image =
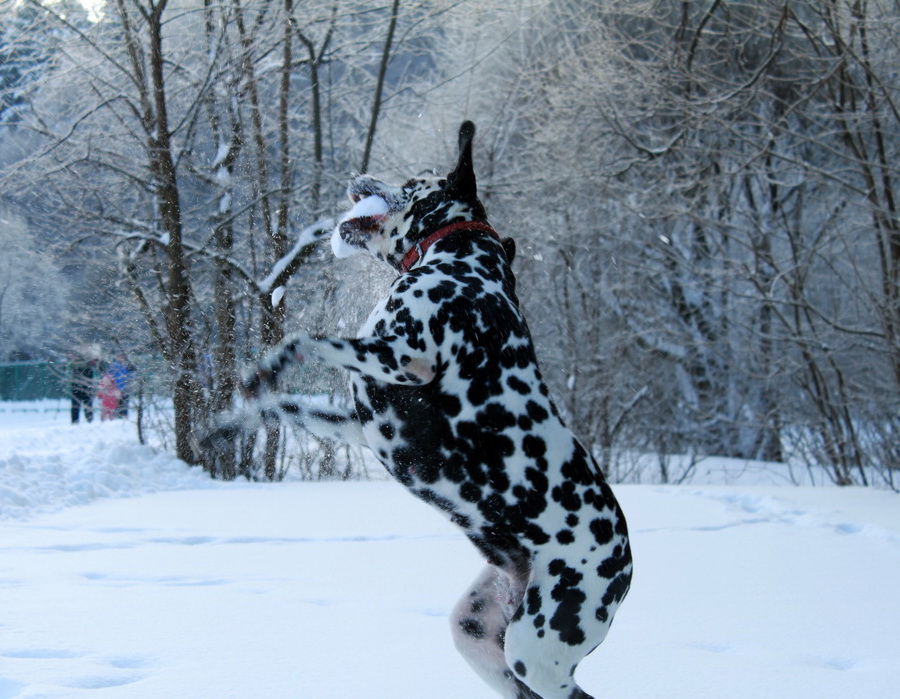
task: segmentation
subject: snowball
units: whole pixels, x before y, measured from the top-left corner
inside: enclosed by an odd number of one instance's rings
[[[343,240],[340,234],[340,226],[338,225],[332,233],[331,242],[332,251],[335,256],[340,259],[345,259],[363,251],[361,249],[351,246]]]
[[[341,219],[342,222],[356,218],[369,217],[383,217],[389,213],[389,207],[386,201],[381,197],[377,195],[371,195],[358,201]]]
[[[354,219],[365,218],[381,219],[389,213],[390,209],[385,199],[377,195],[371,195],[356,202],[353,207],[344,214],[338,222],[332,234],[331,243],[333,254],[337,257],[343,259],[363,251],[359,248],[349,245],[340,235],[341,225]]]

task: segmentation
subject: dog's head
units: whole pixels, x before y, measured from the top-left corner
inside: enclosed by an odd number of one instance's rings
[[[357,176],[349,183],[348,194],[354,205],[340,220],[332,236],[332,249],[338,257],[345,257],[364,250],[398,269],[405,254],[417,244],[439,229],[451,223],[466,221],[486,222],[485,210],[477,196],[477,188],[472,159],[472,143],[475,132],[474,123],[466,120],[459,128],[459,153],[456,167],[444,178],[414,178],[399,186],[391,185],[366,175]]]

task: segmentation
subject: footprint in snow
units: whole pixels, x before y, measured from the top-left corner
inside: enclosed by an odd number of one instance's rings
[[[854,534],[861,533],[864,528],[862,525],[851,523],[840,523],[835,526],[835,529],[839,532],[845,534]]]

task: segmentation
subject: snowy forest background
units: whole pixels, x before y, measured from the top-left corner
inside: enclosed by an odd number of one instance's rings
[[[333,262],[329,247],[316,242],[346,203],[345,186],[351,172],[368,172],[397,181],[427,169],[446,171],[453,159],[458,123],[468,117],[479,126],[474,159],[482,197],[497,231],[517,239],[519,291],[547,378],[576,434],[595,445],[613,479],[624,479],[636,455],[653,454],[664,480],[679,480],[694,458],[709,454],[821,465],[837,484],[895,485],[900,451],[900,3],[895,0],[365,0],[108,0],[104,2],[0,0],[0,359],[58,359],[92,347],[124,350],[175,408],[160,428],[175,454],[220,476],[278,478],[297,455],[285,456],[285,436],[273,431],[214,459],[197,451],[195,437],[214,413],[232,404],[239,369],[295,328],[349,335],[390,276],[360,260]],[[297,467],[316,478],[340,472],[338,445],[314,444]],[[296,381],[297,390],[340,394],[342,379],[309,367]]]

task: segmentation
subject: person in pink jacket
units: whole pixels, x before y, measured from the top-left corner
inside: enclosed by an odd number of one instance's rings
[[[118,386],[114,377],[111,373],[104,373],[99,382],[97,395],[101,405],[101,419],[102,421],[115,419],[121,396],[121,391]]]

